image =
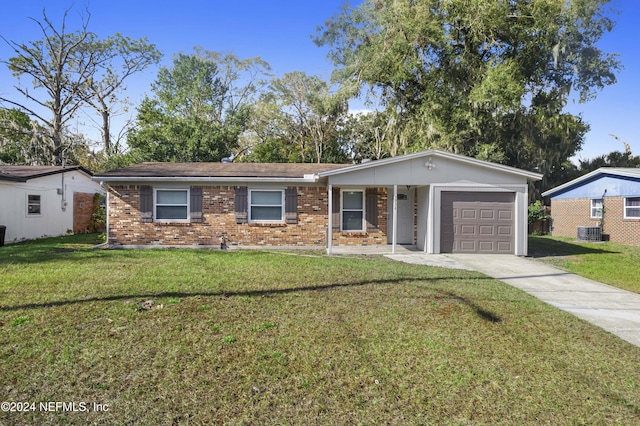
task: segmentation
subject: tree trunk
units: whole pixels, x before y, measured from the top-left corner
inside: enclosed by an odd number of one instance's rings
[[[102,138],[104,153],[107,155],[111,153],[110,127],[110,116],[109,112],[106,108],[101,110],[102,122]]]

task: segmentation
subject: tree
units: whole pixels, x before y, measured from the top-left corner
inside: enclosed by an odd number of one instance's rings
[[[160,51],[156,49],[155,45],[149,43],[145,38],[134,40],[118,33],[104,40],[96,40],[91,48],[96,51],[95,67],[91,77],[87,79],[83,100],[99,113],[101,120],[101,130],[103,151],[108,155],[113,152],[111,126],[111,118],[116,111],[114,105],[122,102],[119,98],[120,93],[124,86],[125,80],[133,74],[140,72],[159,61],[162,55]]]
[[[89,16],[82,21],[80,30],[72,32],[66,31],[66,21],[68,10],[64,13],[61,26],[58,30],[43,10],[43,17],[42,21],[31,18],[39,26],[44,38],[33,42],[21,43],[5,40],[18,55],[3,61],[16,77],[27,76],[32,77],[32,87],[35,92],[21,85],[13,86],[32,106],[28,106],[0,96],[0,102],[16,107],[38,121],[46,130],[46,137],[51,141],[45,145],[49,151],[49,162],[58,165],[63,163],[65,152],[73,148],[73,138],[65,138],[65,127],[83,104],[82,92],[93,74],[96,56],[96,51],[85,47],[95,41],[95,35],[87,31]],[[48,111],[51,117],[46,117],[40,110]],[[45,94],[40,96],[41,88]]]
[[[550,173],[557,169],[580,148],[587,127],[580,118],[561,112],[572,93],[578,94],[581,101],[591,100],[598,90],[616,81],[615,72],[621,67],[615,56],[602,52],[595,43],[615,25],[603,9],[609,0],[495,0],[367,0],[355,8],[348,7],[327,21],[316,36],[316,44],[330,46],[330,56],[336,67],[334,77],[352,97],[366,89],[381,98],[382,105],[395,120],[398,135],[404,138],[398,145],[398,154],[426,148],[437,148]]]
[[[8,109],[0,108],[0,163],[34,165],[47,164],[47,152],[43,152],[41,148],[42,144],[35,140],[42,130],[38,128],[37,123],[30,120],[28,115],[17,109]]]
[[[49,136],[47,129],[40,125],[38,121],[30,119],[28,115],[18,109],[8,109],[0,108],[0,163],[27,165],[51,165],[51,155],[53,151],[52,140]],[[64,157],[68,164],[80,164],[87,156],[89,152],[89,144],[81,134],[72,134],[66,131],[64,135],[66,146]]]
[[[611,137],[624,144],[625,152],[613,151],[608,154],[601,155],[594,158],[593,159],[579,160],[579,170],[581,174],[585,174],[595,170],[601,167],[640,168],[640,156],[634,156],[628,143],[616,135],[610,134]]]
[[[328,83],[315,76],[309,76],[302,72],[285,73],[281,78],[273,78],[270,85],[270,94],[265,99],[275,105],[275,109],[279,111],[278,120],[284,127],[286,136],[295,146],[300,159],[291,159],[295,161],[305,162],[314,161],[318,163],[325,162],[338,162],[344,159],[344,155],[338,147],[338,128],[345,115],[348,108],[346,98],[340,93],[331,93]]]
[[[268,65],[259,58],[253,58],[242,60],[231,54],[227,55],[197,49],[195,54],[180,54],[175,57],[171,68],[162,67],[152,88],[154,96],[145,98],[138,110],[136,127],[129,133],[128,144],[138,157],[150,161],[218,161],[230,155],[237,146],[239,137],[246,129],[254,96],[258,90],[258,77],[268,69]]]

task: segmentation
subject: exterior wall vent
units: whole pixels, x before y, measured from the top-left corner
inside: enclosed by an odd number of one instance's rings
[[[581,226],[577,226],[577,241],[602,241],[601,229],[599,226],[591,227]]]

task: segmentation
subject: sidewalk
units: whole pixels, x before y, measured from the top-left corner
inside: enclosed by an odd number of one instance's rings
[[[520,289],[549,304],[571,313],[618,336],[628,342],[640,347],[640,294],[633,293],[578,276],[532,259],[509,255],[449,254],[443,255],[413,254],[409,255],[394,255],[394,259],[403,261],[402,256],[408,256],[407,263],[417,263],[448,267],[447,263],[462,265]],[[428,260],[432,256],[444,257],[448,260],[437,259]],[[417,256],[422,258],[422,262],[418,262]]]

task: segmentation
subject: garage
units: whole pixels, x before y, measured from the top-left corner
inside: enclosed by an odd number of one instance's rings
[[[511,254],[515,253],[515,194],[506,192],[441,192],[441,230],[440,253],[482,253]]]

